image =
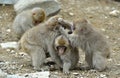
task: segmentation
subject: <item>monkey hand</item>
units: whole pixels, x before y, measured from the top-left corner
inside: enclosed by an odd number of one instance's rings
[[[62,22],[63,20],[63,18],[58,18],[58,22]]]

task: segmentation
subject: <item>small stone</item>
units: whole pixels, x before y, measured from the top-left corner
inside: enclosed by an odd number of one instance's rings
[[[111,37],[107,36],[105,37],[108,39]]]
[[[105,31],[105,29],[100,29],[103,31]]]
[[[1,19],[4,17],[0,16],[0,20]]]
[[[120,64],[115,64],[118,66],[120,66]]]
[[[10,32],[11,32],[11,29],[8,29],[5,31]]]
[[[117,17],[120,13],[120,11],[118,10],[114,10],[109,13],[112,17],[113,16]]]
[[[100,77],[102,78],[106,78],[106,75],[102,74],[100,74]]]
[[[108,59],[108,61],[112,61],[112,59]]]
[[[69,15],[72,16],[75,14],[70,12]]]
[[[22,56],[26,56],[28,55],[24,52],[19,52],[19,55]]]
[[[11,50],[11,53],[15,53],[15,51],[13,50]]]
[[[96,73],[96,70],[92,69],[91,68],[90,72],[95,73]]]
[[[79,73],[73,73],[73,75],[79,75]]]
[[[8,13],[4,14],[7,16],[8,16]]]
[[[106,15],[105,18],[108,18]]]
[[[8,52],[10,52],[10,49],[5,50]]]
[[[18,48],[18,43],[16,42],[7,42],[5,43],[0,43],[1,47],[4,48]]]
[[[7,78],[7,73],[4,73],[0,68],[0,78]]]
[[[56,74],[58,74],[58,72],[53,72]]]

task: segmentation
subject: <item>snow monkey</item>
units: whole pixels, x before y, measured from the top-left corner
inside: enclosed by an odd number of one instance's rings
[[[13,25],[13,29],[19,39],[21,37],[25,31],[31,28],[44,21],[46,17],[45,11],[41,8],[36,7],[34,8],[33,9],[24,11],[19,14],[18,14],[14,20]]]
[[[104,36],[95,29],[93,27],[86,19],[80,19],[73,22],[73,24],[69,24],[71,23],[65,21],[62,19],[60,19],[59,22],[60,23],[64,25],[67,24],[65,25],[69,25],[69,28],[65,29],[62,26],[60,29],[61,33],[65,35],[69,38],[70,41],[74,48],[75,47],[80,47],[85,53],[85,61],[87,62],[88,66],[85,68],[93,68],[99,71],[104,71],[102,70],[106,69],[106,66],[107,62],[106,64],[107,59],[110,55],[110,51],[107,41]],[[71,30],[72,32],[73,33],[68,33],[68,30]]]
[[[50,18],[45,22],[40,24],[39,25],[32,28],[25,32],[23,36],[22,36],[20,41],[19,42],[20,48],[31,56],[32,60],[32,64],[34,67],[34,69],[39,70],[41,70],[41,68],[46,58],[46,52],[50,52],[49,53],[51,57],[59,67],[62,67],[62,62],[59,57],[55,51],[54,47],[53,46],[54,39],[61,33],[58,31],[60,26],[58,23],[58,20],[59,16],[55,16]]]
[[[63,71],[65,74],[69,74],[69,70],[75,68],[78,62],[79,58],[79,53],[77,48],[73,48],[70,43],[68,39],[68,38],[63,35],[61,35],[55,38],[54,46],[57,53],[62,61],[63,65],[62,69],[63,67]]]

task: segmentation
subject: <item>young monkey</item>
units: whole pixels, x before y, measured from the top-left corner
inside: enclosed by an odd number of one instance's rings
[[[68,38],[63,35],[61,35],[55,38],[54,46],[56,51],[58,55],[62,61],[63,65],[63,71],[65,74],[69,74],[69,70],[75,68],[77,64],[79,59],[79,55],[78,50],[77,48],[72,47],[68,39]]]
[[[25,31],[31,28],[44,21],[46,17],[46,16],[45,12],[42,8],[37,7],[33,8],[34,9],[24,11],[19,14],[18,14],[14,20],[13,25],[13,29],[19,39],[21,36],[22,36]]]
[[[84,68],[93,68],[99,71],[101,71],[105,70],[107,66],[106,63],[107,60],[106,60],[109,56],[110,58],[110,49],[108,44],[107,41],[104,36],[95,29],[92,26],[86,19],[82,19],[74,21],[73,24],[73,25],[68,22],[64,21],[66,20],[64,20],[62,19],[58,21],[63,25],[67,25],[70,27],[65,29],[61,28],[60,30],[62,34],[66,35],[69,39],[71,43],[74,47],[80,47],[85,53],[85,61],[86,61],[88,65],[89,66]],[[68,29],[70,31],[72,31],[72,33],[68,33]]]

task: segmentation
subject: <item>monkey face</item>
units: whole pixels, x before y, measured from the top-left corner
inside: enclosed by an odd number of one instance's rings
[[[73,29],[71,30],[74,32],[70,35],[75,36],[80,36],[78,37],[83,36],[84,36],[90,33],[91,32],[91,28],[90,25],[86,19],[82,19],[80,20],[74,21],[73,25]]]
[[[61,35],[59,36],[55,39],[55,48],[58,54],[59,55],[63,55],[66,51],[69,45],[69,41],[68,40],[65,36]]]
[[[36,25],[44,21],[46,16],[45,15],[45,11],[41,8],[33,8],[32,10],[32,14],[34,25]]]
[[[58,53],[58,55],[63,55],[66,51],[67,47],[65,46],[57,46],[56,49]]]

